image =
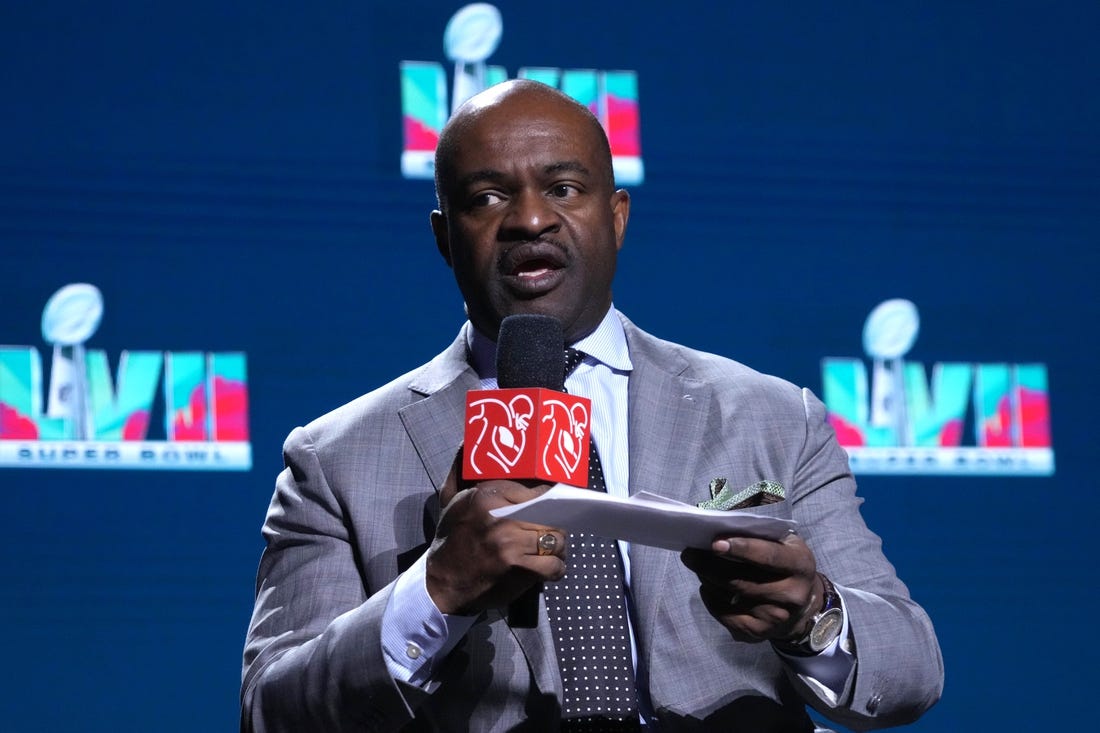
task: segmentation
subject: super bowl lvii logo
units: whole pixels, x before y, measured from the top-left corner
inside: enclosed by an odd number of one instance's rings
[[[248,470],[252,464],[248,430],[248,391],[245,354],[239,352],[153,351],[122,351],[113,380],[106,352],[84,347],[99,327],[103,312],[103,300],[98,288],[82,282],[63,287],[48,300],[42,316],[42,336],[53,348],[47,393],[41,354],[34,346],[0,346],[0,467],[197,469],[212,470]],[[160,407],[164,415],[163,439],[154,439],[151,418]]]
[[[485,63],[499,45],[503,30],[501,14],[492,4],[475,2],[458,10],[447,24],[443,38],[445,55],[454,63],[453,80],[449,102],[446,70],[439,62],[404,61],[400,64],[404,144],[401,162],[402,174],[410,179],[432,178],[434,174],[434,153],[440,133],[450,114],[473,95],[508,78],[506,69]],[[518,70],[517,77],[539,81],[559,89],[589,108],[601,122],[609,138],[616,182],[623,185],[638,185],[645,179],[640,149],[638,87],[636,72],[542,67],[526,67]]]
[[[823,360],[823,398],[839,441],[848,453],[852,472],[886,474],[1053,475],[1054,455],[1051,438],[1047,369],[1043,364],[940,362],[933,366],[930,379],[923,364],[903,360],[915,341],[919,330],[919,315],[914,303],[896,298],[879,304],[868,317],[863,332],[864,349],[873,362],[870,379],[864,361],[852,358],[827,358]]]

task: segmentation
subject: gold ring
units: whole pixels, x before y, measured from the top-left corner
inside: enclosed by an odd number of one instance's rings
[[[558,540],[557,536],[550,532],[546,532],[539,535],[537,539],[537,554],[540,556],[553,555],[558,547]]]

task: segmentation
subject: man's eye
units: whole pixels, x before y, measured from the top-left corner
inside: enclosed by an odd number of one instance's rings
[[[562,183],[564,184],[558,184],[552,187],[550,192],[553,197],[564,198],[577,194],[578,190],[574,185]]]
[[[471,197],[470,201],[471,207],[480,207],[489,206],[498,203],[503,200],[499,194],[494,192],[482,192]]]

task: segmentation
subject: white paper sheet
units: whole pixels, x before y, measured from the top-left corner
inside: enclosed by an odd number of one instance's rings
[[[797,523],[791,520],[754,514],[747,510],[706,510],[649,493],[640,493],[627,499],[613,497],[604,493],[558,484],[547,492],[529,501],[492,510],[493,517],[514,519],[572,531],[582,531],[614,539],[680,551],[686,547],[708,548],[715,537],[723,534],[778,539],[795,530]]]

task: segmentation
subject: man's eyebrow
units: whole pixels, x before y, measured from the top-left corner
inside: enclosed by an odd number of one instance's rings
[[[481,169],[466,174],[457,181],[460,188],[467,188],[476,184],[484,182],[499,182],[505,177],[502,172],[492,169]]]
[[[494,169],[487,168],[469,172],[461,177],[457,182],[458,188],[465,189],[485,182],[494,183],[500,183],[508,177],[504,172]],[[563,173],[575,173],[585,176],[591,175],[590,170],[578,160],[563,160],[546,165],[543,169],[543,175],[557,175]]]
[[[566,161],[560,161],[549,165],[544,168],[544,172],[548,174],[553,174],[565,172],[572,172],[581,174],[585,176],[591,175],[589,169],[579,161],[575,160],[568,160]]]

